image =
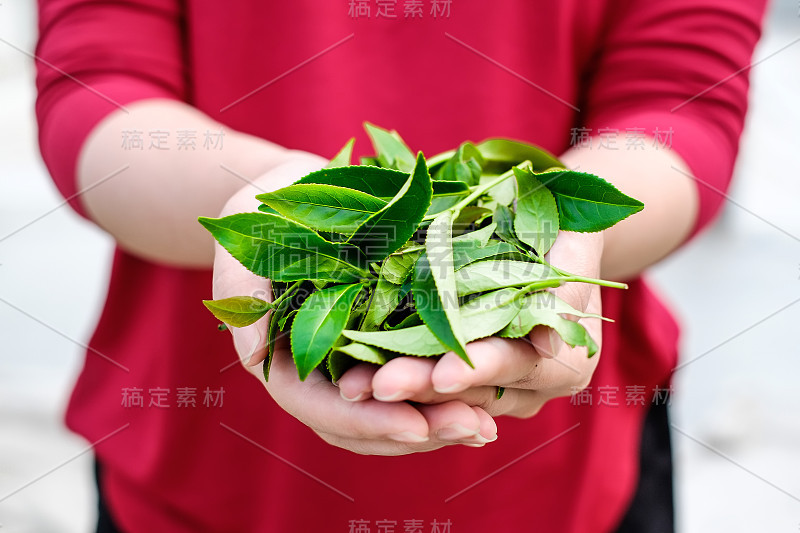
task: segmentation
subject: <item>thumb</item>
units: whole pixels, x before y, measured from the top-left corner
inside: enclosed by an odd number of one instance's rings
[[[246,269],[221,246],[217,243],[215,254],[213,280],[213,299],[221,299],[236,296],[251,296],[267,301],[272,301],[269,281],[254,274]],[[235,348],[240,359],[246,366],[254,366],[262,362],[267,356],[266,344],[269,313],[249,326],[238,328],[228,328],[232,335]]]
[[[326,163],[325,159],[310,153],[291,151],[283,162],[249,183],[228,200],[220,216],[256,211],[259,204],[255,197],[258,193],[276,189],[290,184],[300,177],[320,168]],[[249,271],[216,242],[213,276],[213,298],[219,299],[237,296],[251,296],[268,301],[272,301],[269,281]],[[266,343],[269,317],[269,313],[255,323],[243,328],[230,328],[237,354],[245,365],[253,367],[265,360],[267,355]]]
[[[564,271],[577,275],[592,278],[598,277],[600,273],[600,262],[603,250],[603,233],[580,233],[560,231],[556,242],[545,257],[549,263]],[[556,295],[576,309],[582,312],[600,313],[599,287],[589,284],[572,282],[552,290]],[[541,325],[534,328],[529,337],[531,343],[542,356],[548,358],[556,358],[567,345],[556,331],[548,326]],[[568,319],[577,320],[577,317],[567,316]]]

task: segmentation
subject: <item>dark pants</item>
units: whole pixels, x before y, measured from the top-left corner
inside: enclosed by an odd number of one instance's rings
[[[631,504],[616,533],[674,533],[674,523],[671,445],[667,409],[666,405],[654,404],[646,417],[642,437],[640,459],[640,479]],[[97,533],[119,533],[106,505],[100,480],[101,465],[95,462],[95,471],[98,488],[98,507],[99,513]]]
[[[674,533],[673,481],[671,447],[667,405],[652,404],[645,421],[640,449],[640,478],[631,504],[616,533]]]

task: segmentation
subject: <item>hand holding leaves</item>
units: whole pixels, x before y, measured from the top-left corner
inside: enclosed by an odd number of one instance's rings
[[[301,381],[316,368],[334,379],[357,360],[382,364],[402,355],[435,356],[452,350],[469,364],[465,343],[495,334],[507,337],[525,336],[538,324],[550,326],[572,345],[588,346],[590,357],[596,345],[580,324],[564,319],[563,314],[581,315],[563,302],[546,309],[540,306],[545,289],[577,282],[619,287],[624,285],[569,274],[545,263],[544,258],[560,231],[599,231],[642,209],[642,204],[628,197],[598,177],[563,169],[555,158],[536,147],[499,138],[475,145],[466,142],[453,152],[434,157],[429,165],[421,153],[415,158],[397,133],[366,125],[377,154],[367,160],[380,166],[345,166],[352,158],[352,140],[326,169],[310,173],[288,187],[257,196],[261,212],[236,214],[218,219],[200,218],[201,222],[233,257],[249,270],[273,281],[273,304],[247,297],[204,302],[220,321],[239,328],[271,312],[268,344],[270,352],[279,331],[290,333],[292,353]]]

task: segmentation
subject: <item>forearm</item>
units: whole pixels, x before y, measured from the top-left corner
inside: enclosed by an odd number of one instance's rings
[[[602,278],[624,280],[635,276],[673,251],[688,237],[697,217],[698,207],[697,191],[685,162],[673,151],[648,146],[645,150],[603,150],[596,147],[575,147],[566,152],[560,159],[570,168],[599,175],[614,184],[623,192],[645,203],[644,210],[605,231],[605,242],[602,263]]]
[[[292,157],[303,157],[308,154],[291,151],[262,139],[231,130],[187,104],[170,100],[144,100],[128,106],[130,114],[120,111],[112,113],[97,125],[83,145],[77,168],[78,189],[84,192],[81,199],[90,217],[113,236],[121,247],[146,259],[180,266],[195,267],[210,267],[213,259],[213,240],[197,222],[197,216],[216,216],[230,197],[250,180]],[[193,150],[178,150],[174,144],[177,130],[197,131],[197,147]],[[154,130],[169,131],[170,146],[165,151],[148,147],[147,133]],[[126,149],[122,142],[124,131],[144,131],[144,149]],[[222,128],[224,133],[222,148],[204,150],[201,137],[207,130],[219,132]],[[110,174],[124,166],[123,170],[109,179]]]

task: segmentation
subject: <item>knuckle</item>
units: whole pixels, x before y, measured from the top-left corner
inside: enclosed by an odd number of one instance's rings
[[[515,388],[536,390],[534,389],[542,388],[541,372],[539,372],[540,363],[536,362],[531,364],[529,368],[527,368],[525,373],[512,383]]]
[[[496,400],[496,393],[494,393],[489,397],[484,397],[473,404],[473,406],[477,407],[485,411],[490,414],[497,413],[501,410],[499,405],[504,399]]]
[[[525,419],[530,418],[538,414],[543,407],[543,403],[538,401],[533,402],[525,402],[524,405],[518,405],[516,409],[508,414],[511,416],[516,418]]]
[[[592,379],[592,373],[588,372],[582,371],[571,380],[566,383],[556,391],[557,397],[565,397],[580,393],[589,387]]]

